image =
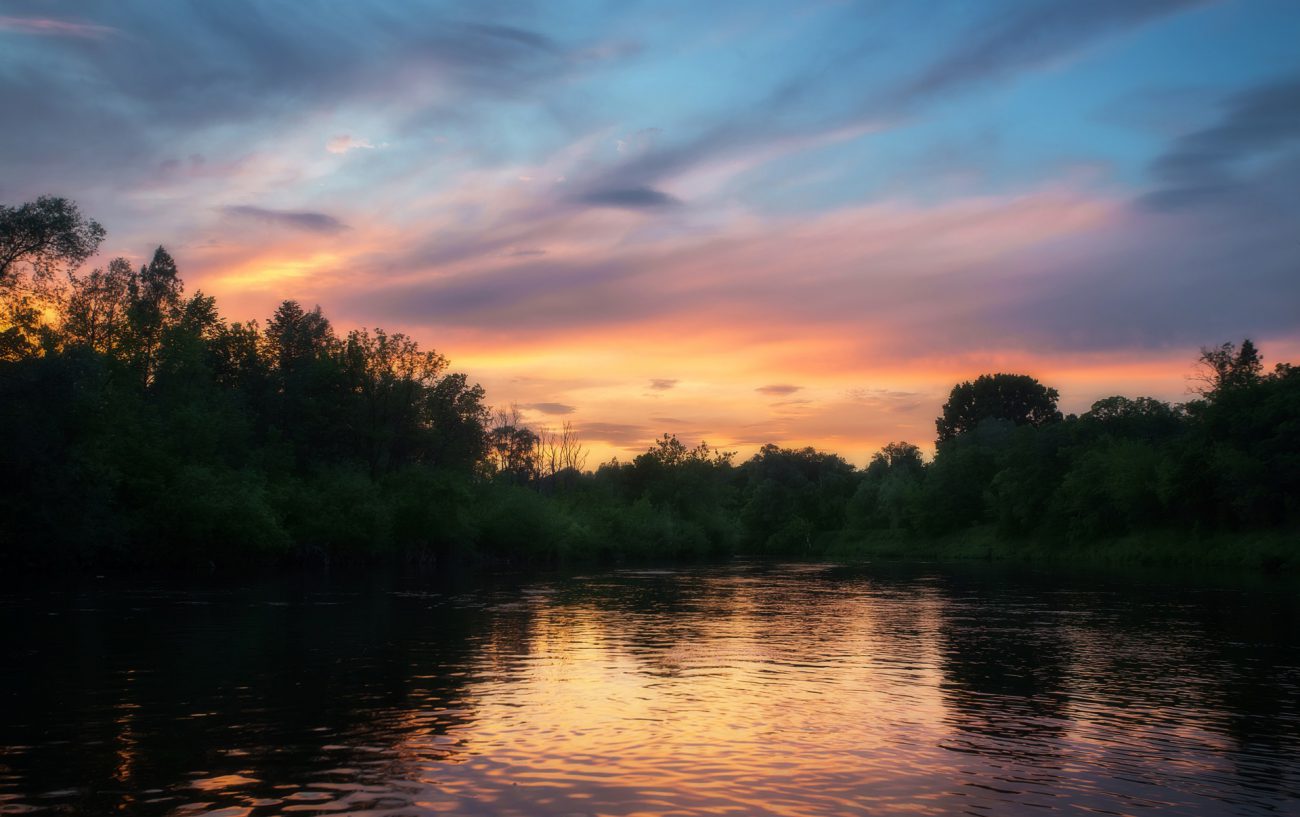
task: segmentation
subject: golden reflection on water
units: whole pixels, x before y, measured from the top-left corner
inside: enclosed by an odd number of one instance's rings
[[[944,707],[936,639],[939,600],[923,587],[910,594],[907,606],[875,603],[868,587],[857,593],[823,593],[819,588],[736,575],[713,580],[679,608],[638,610],[611,605],[595,585],[596,600],[557,604],[552,594],[534,593],[525,606],[500,609],[485,636],[465,697],[474,702],[472,724],[458,734],[465,770],[436,767],[424,779],[460,806],[487,802],[497,814],[555,813],[644,815],[749,813],[776,814],[842,813],[865,805],[905,812],[945,797],[953,765],[933,749],[944,733]],[[424,747],[422,734],[402,754],[417,755]]]

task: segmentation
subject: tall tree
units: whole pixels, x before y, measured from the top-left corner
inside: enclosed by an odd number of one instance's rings
[[[149,264],[142,266],[138,274],[131,282],[131,306],[129,312],[130,340],[135,366],[142,384],[146,386],[152,381],[157,367],[159,352],[165,330],[180,318],[183,303],[181,297],[183,287],[175,261],[163,247],[158,246]]]

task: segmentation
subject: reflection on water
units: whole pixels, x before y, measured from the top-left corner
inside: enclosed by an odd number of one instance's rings
[[[1105,813],[1250,814],[1300,813],[1300,642],[1294,586],[1098,580],[928,567],[855,568],[749,563],[678,571],[631,570],[539,579],[500,577],[460,585],[407,579],[362,587],[291,585],[177,590],[90,582],[73,589],[0,591],[0,814],[304,815],[604,815],[928,813],[1038,814],[1042,807]]]

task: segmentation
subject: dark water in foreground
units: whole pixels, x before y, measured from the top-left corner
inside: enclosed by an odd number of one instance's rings
[[[450,584],[408,578],[359,586],[334,581],[200,589],[84,581],[74,589],[0,589],[0,813],[196,815],[817,815],[921,813],[1040,814],[1045,809],[1121,814],[1300,814],[1300,617],[1294,583],[1161,582],[923,566],[846,568],[810,565],[739,564],[674,571],[632,570],[530,579],[504,577]]]

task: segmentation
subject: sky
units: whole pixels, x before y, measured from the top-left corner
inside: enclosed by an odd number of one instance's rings
[[[320,306],[338,329],[379,326],[412,335],[483,385],[493,407],[514,406],[536,428],[572,423],[596,462],[637,454],[664,432],[748,455],[765,442],[835,451],[858,465],[892,439],[933,447],[934,419],[953,384],[991,371],[1025,372],[1060,390],[1062,409],[1075,412],[1112,393],[1186,401],[1199,347],[1252,337],[1269,363],[1300,358],[1300,5],[1294,0],[1090,0],[1086,2],[724,2],[250,2],[0,0],[0,203],[13,205],[47,194],[70,197],[110,232],[93,266],[118,255],[144,261],[160,243],[176,257],[189,290],[215,294],[227,319],[266,318],[284,298]]]

